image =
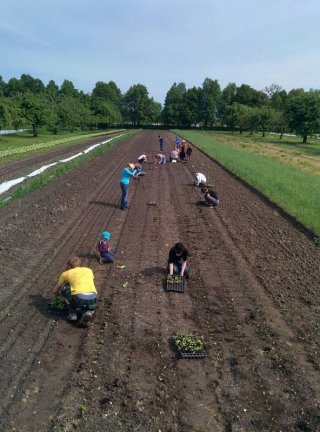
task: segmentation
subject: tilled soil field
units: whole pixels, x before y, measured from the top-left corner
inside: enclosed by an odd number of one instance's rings
[[[147,153],[151,161],[158,150],[158,132],[149,131],[137,134],[101,156],[95,158],[61,178],[0,210],[1,285],[0,336],[0,405],[1,431],[183,432],[320,431],[320,380],[319,367],[320,323],[320,253],[303,229],[266,200],[200,152],[194,149],[191,163],[162,166],[149,163],[144,165],[147,175],[139,180],[132,180],[129,192],[129,211],[120,211],[120,170],[143,153]],[[77,254],[93,269],[99,296],[99,308],[89,329],[81,329],[47,313],[47,302],[58,277],[72,254]],[[168,250],[177,241],[184,242],[190,253],[190,276],[183,293],[165,292],[164,285]],[[208,347],[208,358],[195,360],[177,358],[170,342],[173,333],[202,335]],[[204,172],[220,194],[221,199],[219,208],[204,208],[195,205],[200,196],[199,189],[192,186],[192,170]],[[96,248],[100,233],[106,229],[112,233],[111,245],[118,255],[115,264],[99,265]],[[174,134],[164,132],[167,155],[174,144]]]

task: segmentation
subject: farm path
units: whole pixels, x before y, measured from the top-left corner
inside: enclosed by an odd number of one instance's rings
[[[0,374],[0,431],[41,431],[184,432],[200,431],[225,432],[278,431],[315,432],[320,430],[319,325],[320,252],[300,229],[264,199],[195,148],[190,163],[163,166],[144,164],[148,176],[130,183],[129,210],[122,213],[119,208],[119,175],[121,168],[145,152],[151,161],[158,150],[158,132],[146,131],[138,134],[38,191],[1,209],[0,242],[1,247]],[[52,288],[72,253],[78,254],[93,269],[100,300],[95,319],[89,329],[79,329],[47,313],[46,306]],[[190,262],[191,276],[184,293],[166,293],[163,285],[168,249],[177,241],[183,242],[191,254]],[[205,360],[177,360],[170,346],[170,338],[175,333],[203,335],[207,343],[209,355]],[[221,205],[213,210],[195,206],[200,191],[192,185],[192,170],[204,172],[221,196]],[[118,261],[112,265],[99,265],[95,246],[103,229],[110,230]],[[173,147],[174,134],[161,132],[166,142],[166,154]],[[157,206],[148,206],[149,201],[157,201]],[[118,269],[117,264],[125,264],[125,269]]]

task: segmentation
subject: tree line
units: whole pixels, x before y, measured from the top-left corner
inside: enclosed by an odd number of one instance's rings
[[[320,90],[303,91],[305,89],[293,89],[288,93],[277,84],[273,84],[261,91],[253,88],[246,84],[238,86],[234,83],[230,83],[222,90],[217,80],[206,78],[201,87],[194,87],[187,89],[184,83],[174,84],[167,93],[162,113],[164,124],[180,127],[201,127],[205,128],[220,127],[227,127],[233,131],[237,129],[240,133],[244,131],[255,132],[262,132],[264,137],[266,131],[278,132],[281,139],[285,132],[292,132],[302,137],[304,143],[309,136],[320,133]]]
[[[56,134],[62,130],[88,129],[93,128],[102,129],[127,124],[137,127],[144,125],[160,124],[170,127],[190,127],[211,128],[218,127],[250,133],[272,131],[279,133],[281,139],[285,132],[292,132],[300,136],[306,143],[307,137],[320,132],[320,90],[294,89],[287,92],[278,85],[273,84],[263,90],[257,90],[246,84],[238,86],[234,83],[230,83],[222,90],[217,80],[206,78],[201,87],[193,87],[188,89],[184,83],[174,83],[166,94],[164,106],[149,96],[146,86],[139,84],[132,85],[123,95],[113,80],[107,83],[98,81],[90,94],[77,90],[71,81],[65,80],[60,87],[52,79],[46,86],[40,80],[23,73],[19,79],[11,78],[6,84],[0,76],[0,129],[12,127],[16,129],[26,125],[31,126],[35,137],[40,126],[44,127]]]
[[[149,97],[147,88],[141,84],[132,85],[124,95],[113,81],[107,83],[97,82],[91,94],[87,94],[82,91],[77,90],[71,81],[65,79],[60,88],[52,79],[46,87],[40,79],[36,79],[24,73],[19,79],[11,78],[6,84],[0,76],[0,129],[13,127],[15,129],[25,126],[32,127],[33,135],[37,136],[38,129],[43,126],[56,135],[61,130],[73,131],[77,129],[85,130],[93,128],[103,129],[127,123],[138,127],[143,124],[158,122],[161,114],[161,104]]]

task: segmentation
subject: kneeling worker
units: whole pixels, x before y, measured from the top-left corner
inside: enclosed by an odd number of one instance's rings
[[[57,283],[53,290],[53,295],[61,295],[66,301],[68,308],[68,315],[67,319],[74,322],[78,320],[77,312],[79,309],[82,313],[79,323],[80,324],[86,323],[91,320],[93,316],[93,312],[97,307],[97,292],[94,283],[94,276],[92,270],[82,266],[81,258],[74,256],[67,262],[67,270],[61,274]]]
[[[188,251],[182,243],[177,243],[169,250],[168,265],[169,276],[173,277],[173,275],[178,275],[181,277],[186,276],[187,280],[189,277],[189,270],[187,266],[187,259],[189,254]]]
[[[219,198],[217,192],[211,189],[206,188],[208,187],[203,187],[202,189],[201,187],[201,192],[204,196],[205,202],[205,204],[211,207],[214,207],[219,205]]]
[[[197,186],[206,186],[207,184],[207,180],[204,174],[198,172],[194,174],[194,185]]]

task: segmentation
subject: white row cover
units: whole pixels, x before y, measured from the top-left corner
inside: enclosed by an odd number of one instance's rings
[[[111,141],[114,137],[91,146],[82,152],[76,154],[68,158],[59,160],[56,162],[43,166],[27,175],[24,177],[3,182],[0,186],[0,195],[5,192],[9,190],[12,187],[22,182],[27,179],[34,177],[42,173],[48,169],[49,168],[60,163],[64,163],[69,162],[69,161],[88,153],[94,149],[95,148],[103,144],[105,144]],[[122,135],[123,134],[116,136],[118,137]]]

